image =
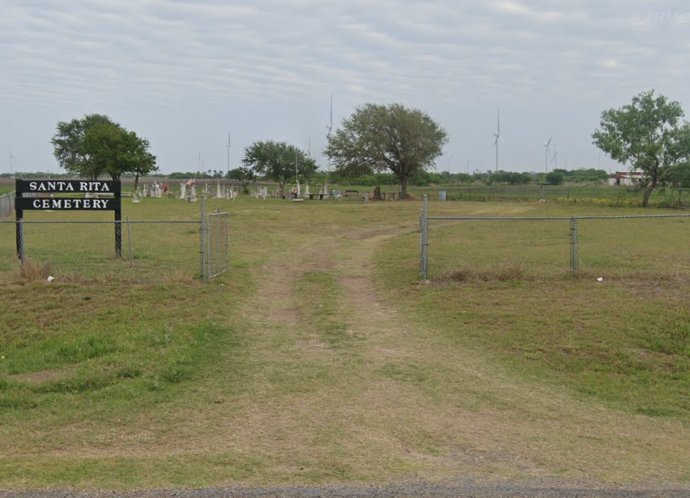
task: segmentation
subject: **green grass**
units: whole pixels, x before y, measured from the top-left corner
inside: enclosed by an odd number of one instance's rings
[[[297,283],[296,297],[298,302],[305,303],[300,309],[300,313],[308,328],[317,334],[332,347],[340,347],[346,345],[350,338],[347,333],[347,322],[342,319],[343,311],[340,307],[342,292],[334,275],[321,271],[313,271],[304,274]]]
[[[380,277],[395,300],[402,300],[414,320],[436,326],[459,344],[492,352],[512,367],[516,373],[573,389],[634,413],[680,418],[690,423],[690,313],[683,300],[690,289],[690,260],[685,249],[690,243],[690,220],[581,220],[580,224],[580,278],[574,280],[569,274],[568,222],[433,222],[430,234],[430,286],[409,286],[415,278],[416,235],[412,235],[391,241],[379,257]],[[531,214],[563,214],[564,208],[543,207]],[[410,262],[401,273],[400,260]]]
[[[198,234],[194,227],[141,226],[133,233],[134,263],[112,260],[112,229],[79,224],[62,233],[42,224],[29,229],[30,250],[56,274],[55,282],[22,279],[13,259],[13,226],[0,225],[0,247],[11,259],[1,267],[0,336],[0,488],[113,488],[391,481],[410,478],[451,479],[461,473],[478,478],[581,477],[628,483],[656,478],[687,483],[690,352],[686,221],[581,222],[582,279],[568,276],[568,225],[556,223],[433,225],[430,250],[431,285],[418,283],[418,202],[287,202],[241,199],[235,202],[209,201],[209,209],[231,209],[231,271],[214,282],[198,281]],[[432,203],[432,214],[558,215],[620,212],[612,209],[521,203]],[[168,199],[126,205],[125,217],[132,219],[197,219],[199,206]]]

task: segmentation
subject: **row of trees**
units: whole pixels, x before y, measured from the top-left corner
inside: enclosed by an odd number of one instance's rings
[[[389,171],[399,183],[404,198],[411,180],[427,174],[449,139],[447,133],[424,112],[397,104],[385,105],[368,104],[354,111],[333,134],[329,134],[325,154],[340,176],[365,176]],[[647,205],[652,191],[661,184],[678,186],[690,181],[690,124],[681,120],[684,114],[679,103],[654,94],[654,90],[635,95],[631,104],[602,112],[600,126],[592,135],[594,144],[614,159],[644,173],[642,184],[644,190],[643,205]],[[52,141],[55,156],[62,167],[72,173],[91,178],[106,174],[117,180],[123,174],[145,175],[157,170],[155,158],[149,151],[149,142],[102,115],[94,114],[67,122],[60,122]],[[259,177],[268,178],[278,183],[282,191],[287,183],[297,178],[308,178],[318,170],[312,157],[287,142],[259,141],[246,148],[242,167],[233,172],[240,181],[248,183]],[[489,174],[488,183],[528,184],[534,177],[523,173],[497,172]],[[566,170],[555,170],[544,177],[545,183],[558,184],[577,177]],[[588,175],[600,177],[599,171],[590,169]]]
[[[400,184],[402,195],[406,197],[408,184],[413,177],[433,165],[434,159],[440,155],[448,135],[429,116],[418,110],[408,109],[396,103],[388,106],[369,104],[354,112],[333,135],[329,136],[325,153],[335,167],[337,175],[346,176],[370,175],[376,172],[391,171]],[[277,182],[282,190],[287,182],[300,178],[309,178],[318,170],[315,161],[301,150],[284,142],[263,141],[257,142],[246,148],[242,167],[233,172],[233,177],[245,183],[261,176]]]

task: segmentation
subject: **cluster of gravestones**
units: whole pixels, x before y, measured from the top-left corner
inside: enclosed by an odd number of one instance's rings
[[[266,200],[270,195],[269,191],[267,187],[264,186],[257,189],[252,189],[250,192],[251,197],[258,199]]]
[[[167,183],[159,184],[156,181],[152,184],[144,184],[139,186],[135,191],[132,196],[133,198],[133,202],[140,202],[140,199],[145,197],[154,198],[160,198],[167,193],[169,189]]]
[[[191,202],[196,202],[197,198],[196,185],[191,182],[180,182],[180,193],[179,198],[186,201]]]
[[[278,189],[271,190],[265,186],[257,187],[249,190],[249,195],[254,199],[280,198],[296,200],[317,200],[338,199],[359,194],[359,191],[350,191],[328,190],[327,183],[315,193],[311,192],[308,182],[302,191],[299,184],[286,193]],[[199,195],[199,189],[206,199],[210,197],[210,188],[207,182],[197,186],[195,180],[188,180],[179,183],[179,194],[177,198],[191,202],[197,202]],[[142,197],[160,198],[167,194],[174,197],[172,191],[168,194],[169,188],[166,183],[160,184],[155,182],[151,184],[144,184],[137,188],[133,195],[133,202],[139,202]],[[234,187],[222,185],[219,180],[216,185],[215,198],[233,200],[237,198],[239,193]],[[379,187],[376,187],[372,196],[368,192],[364,194],[365,202],[371,200],[385,200],[389,198],[389,194],[382,194]]]

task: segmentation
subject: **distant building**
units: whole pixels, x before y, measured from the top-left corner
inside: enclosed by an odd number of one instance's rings
[[[608,184],[614,186],[620,185],[621,186],[632,186],[639,185],[644,178],[644,173],[636,171],[632,172],[620,172],[618,171],[608,177]]]

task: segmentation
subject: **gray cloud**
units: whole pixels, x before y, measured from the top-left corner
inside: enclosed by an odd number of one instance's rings
[[[648,2],[539,1],[515,0],[460,2],[450,0],[296,1],[45,0],[3,1],[0,26],[0,148],[12,150],[19,170],[57,169],[48,144],[57,122],[93,112],[102,112],[150,139],[164,171],[195,169],[199,150],[206,156],[205,164],[218,169],[225,166],[225,139],[228,129],[233,135],[233,163],[239,162],[242,147],[266,138],[286,139],[316,152],[323,146],[330,94],[334,94],[338,121],[366,102],[399,102],[426,110],[448,130],[452,138],[438,166],[463,171],[467,162],[480,169],[493,168],[492,136],[498,107],[507,143],[501,168],[531,171],[543,167],[542,138],[553,135],[569,167],[590,167],[598,157],[589,137],[603,109],[628,102],[638,92],[652,87],[689,107],[687,52],[690,47],[690,10],[679,1],[661,2],[651,10]],[[9,170],[9,161],[0,157],[0,172]]]

